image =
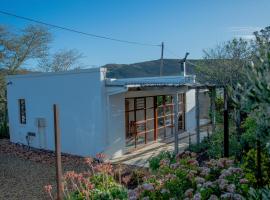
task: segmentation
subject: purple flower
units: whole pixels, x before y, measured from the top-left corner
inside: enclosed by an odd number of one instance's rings
[[[215,195],[211,195],[208,200],[218,200],[218,197]]]
[[[205,179],[201,177],[197,177],[196,176],[195,181],[197,184],[201,184],[205,182]]]
[[[237,187],[233,184],[229,184],[229,186],[228,184],[226,188],[228,192],[233,193],[235,192],[236,188]]]
[[[208,181],[204,183],[203,186],[204,187],[208,188],[213,186],[213,183],[210,181]]]
[[[222,200],[223,199],[233,199],[233,196],[235,196],[231,193],[226,193],[224,194],[223,194],[220,196]]]
[[[201,200],[201,196],[200,193],[196,193],[193,198],[193,200]]]
[[[152,184],[144,183],[142,186],[143,189],[149,191],[155,190],[154,189],[154,188]]]
[[[240,184],[244,184],[248,183],[248,180],[244,178],[239,180]]]

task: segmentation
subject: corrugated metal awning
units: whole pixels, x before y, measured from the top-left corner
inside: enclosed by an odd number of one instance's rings
[[[116,79],[107,79],[106,82],[106,86],[110,86],[127,87],[158,87],[165,86],[163,87],[170,86],[168,87],[177,86],[190,85],[195,84],[195,76],[185,76],[187,77],[181,76],[164,76],[162,77],[148,77],[136,78]]]

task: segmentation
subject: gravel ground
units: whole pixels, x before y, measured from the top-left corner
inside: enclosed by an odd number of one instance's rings
[[[30,149],[24,146],[10,143],[7,139],[1,139],[0,142],[0,199],[11,200],[31,200],[48,199],[48,196],[44,192],[44,186],[50,184],[55,186],[55,155],[51,152],[46,152],[34,149]],[[85,160],[81,157],[66,155],[62,155],[63,172],[74,170],[74,171],[81,172],[87,169],[87,167],[82,160]]]
[[[12,155],[0,154],[0,199],[14,200],[16,199],[20,200],[41,199],[45,199],[47,197],[43,191],[43,186],[50,183],[54,183],[54,173],[55,175],[54,167],[45,164],[39,163],[33,161],[22,159]]]
[[[54,153],[48,151],[44,151],[35,149],[30,149],[25,146],[10,143],[8,139],[0,139],[0,200],[39,200],[48,199],[48,197],[44,191],[44,186],[50,184],[54,189],[56,184],[55,177],[55,157]],[[84,162],[84,158],[65,154],[66,155],[62,155],[62,159],[63,173],[67,171],[71,171],[82,172],[88,170],[87,166]],[[122,176],[129,174],[137,167],[124,165],[121,165]],[[119,170],[119,164],[114,168]]]

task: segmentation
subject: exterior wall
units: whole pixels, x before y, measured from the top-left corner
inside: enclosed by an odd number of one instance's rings
[[[124,93],[119,93],[121,94],[117,94],[109,96],[107,100],[108,102],[107,106],[108,104],[107,110],[108,108],[107,125],[107,130],[106,145],[107,147],[105,151],[105,154],[111,157],[118,157],[124,154],[125,148],[125,97]]]
[[[10,129],[10,137],[11,142],[18,143],[27,144],[26,136],[28,132],[32,132],[36,134],[30,141],[30,146],[43,149],[54,150],[53,106],[53,104],[58,104],[59,108],[59,118],[61,134],[61,144],[62,152],[67,153],[85,156],[89,155],[93,155],[105,149],[105,127],[103,123],[105,119],[105,99],[103,69],[94,69],[78,71],[57,73],[49,73],[22,75],[8,76],[7,80],[8,84],[7,89],[8,109]],[[20,124],[19,119],[19,110],[18,99],[25,99],[26,105],[26,124]],[[38,128],[37,123],[37,118],[43,118],[46,124],[45,128]]]
[[[193,89],[186,92],[186,124],[186,131],[190,132],[194,132],[196,128],[196,119],[195,98],[195,89]]]
[[[200,119],[209,119],[209,115],[210,103],[210,98],[208,92],[209,91],[201,91],[203,92],[199,92],[199,98],[200,114]]]

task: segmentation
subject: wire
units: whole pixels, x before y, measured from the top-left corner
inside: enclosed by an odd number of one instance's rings
[[[180,58],[180,56],[179,56],[171,50],[166,47],[165,50],[166,50],[172,55],[178,57],[176,58]]]
[[[187,60],[186,61],[186,62],[196,67],[200,67],[200,66],[191,62]]]
[[[81,31],[70,28],[65,27],[48,23],[46,22],[40,21],[35,19],[22,16],[21,16],[11,13],[3,11],[0,10],[0,13],[6,15],[21,19],[28,21],[34,22],[40,24],[47,26],[48,26],[60,29],[67,31],[84,35],[101,39],[104,39],[119,42],[125,43],[138,45],[145,46],[160,46],[162,45],[156,44],[144,43],[132,41],[125,40],[103,36],[94,34]]]

